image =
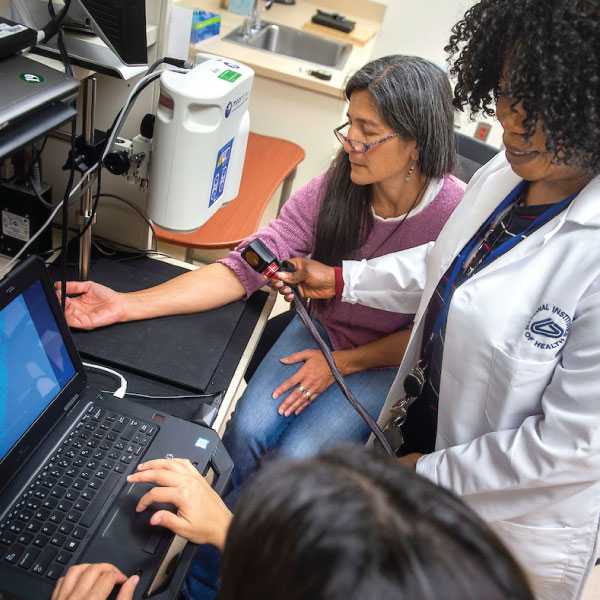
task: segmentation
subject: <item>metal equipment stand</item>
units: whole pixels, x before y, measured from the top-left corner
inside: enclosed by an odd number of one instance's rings
[[[82,132],[86,143],[93,145],[95,126],[95,112],[97,88],[97,81],[95,76],[90,76],[83,83],[80,96],[82,120]],[[79,280],[88,280],[91,254],[93,222],[83,234],[80,239],[79,248]],[[98,174],[91,172],[80,202],[80,232],[92,216],[94,200],[93,193],[93,183]]]

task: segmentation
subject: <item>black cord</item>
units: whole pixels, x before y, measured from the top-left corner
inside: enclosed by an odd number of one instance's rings
[[[57,45],[60,52],[62,61],[66,72],[69,76],[73,77],[73,72],[72,67],[69,60],[64,39],[62,26],[59,25],[57,37]],[[48,10],[53,20],[56,20],[57,16],[55,12],[53,4],[53,0],[48,0]]]
[[[336,365],[332,352],[318,330],[309,314],[303,299],[296,286],[288,284],[293,294],[296,313],[308,330],[322,352],[325,358],[334,379],[350,404],[368,426],[386,452],[391,456],[396,456],[384,433],[377,423],[354,396]],[[265,244],[259,238],[255,238],[240,252],[243,259],[257,272],[270,279],[277,271],[284,270],[290,272],[295,272],[295,266],[287,261],[280,262]]]
[[[154,250],[150,249],[141,250],[137,248],[133,248],[134,250],[142,252],[153,252],[157,254],[160,254],[157,249],[157,234],[154,225],[140,209],[131,202],[115,194],[102,193],[97,193],[94,198],[94,202],[91,213],[82,229],[68,242],[71,243],[80,239],[91,226],[98,209],[99,199],[103,197],[113,198],[121,201],[128,205],[140,215],[152,230],[154,243]],[[101,188],[101,181],[100,170],[98,174],[97,192],[99,192]],[[64,247],[64,243],[60,249],[54,249],[53,252],[60,250]]]
[[[154,251],[157,251],[158,245],[158,239],[156,230],[154,225],[147,215],[144,214],[143,211],[132,202],[118,195],[109,193],[103,193],[98,197],[103,198],[110,198],[118,200],[124,203],[137,213],[140,217],[144,220],[151,230],[153,235],[153,239]]]
[[[47,44],[53,36],[58,33],[61,25],[63,21],[66,16],[71,4],[71,0],[65,0],[63,10],[62,8],[59,14],[51,19],[42,30],[43,36],[42,42]]]
[[[295,310],[298,315],[323,353],[335,380],[346,398],[354,409],[364,421],[383,447],[387,454],[391,456],[396,456],[383,432],[377,423],[368,413],[362,405],[353,394],[336,366],[335,361],[330,349],[318,331],[307,310],[301,295],[296,287],[290,285],[295,301]]]
[[[75,165],[72,165],[66,190],[63,202],[62,213],[62,243],[65,248],[68,242],[68,230],[69,210],[68,203],[75,176]],[[67,251],[62,254],[61,275],[61,302],[63,313],[66,311],[66,292],[67,270]],[[75,145],[76,133],[76,119],[71,120],[71,150],[73,151]]]
[[[99,242],[109,249],[113,249],[119,252],[135,253],[135,255],[114,260],[117,262],[122,262],[150,256],[162,256],[172,258],[172,256],[166,253],[147,249],[140,249],[120,242],[116,242],[97,237],[95,242]]]
[[[173,256],[163,252],[146,249],[137,248],[123,243],[105,239],[99,236],[94,236],[94,244],[102,243],[107,248],[116,250],[118,252],[129,253],[133,253],[133,255],[117,259],[113,259],[117,262],[125,262],[146,257],[159,256],[163,256],[169,258]],[[63,250],[63,245],[46,251],[39,254],[40,257],[49,257]],[[71,232],[77,234],[80,232],[74,228],[70,228]],[[78,238],[74,236],[68,243],[69,244]],[[46,264],[51,264],[51,260],[45,259]],[[76,262],[71,265],[76,267]]]
[[[161,65],[165,63],[165,57],[162,57],[154,62],[148,69],[147,73],[145,74],[149,74],[153,72]]]
[[[187,61],[183,59],[179,59],[171,57],[162,57],[154,62],[149,68],[146,74],[149,74],[155,71],[160,65],[165,64],[169,64],[169,65],[184,69],[189,67],[190,65]]]

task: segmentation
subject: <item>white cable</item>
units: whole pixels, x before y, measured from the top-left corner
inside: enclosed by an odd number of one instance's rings
[[[103,366],[85,362],[81,363],[88,369],[108,373],[119,379],[120,385],[118,389],[111,393],[116,397],[122,399],[125,395],[127,391],[127,380],[121,374],[116,371],[109,368]]]

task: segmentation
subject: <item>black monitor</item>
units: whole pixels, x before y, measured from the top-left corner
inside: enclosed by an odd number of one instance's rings
[[[147,63],[146,15],[145,0],[73,0],[73,4],[79,4],[91,21],[91,28],[121,59],[126,65],[142,65]]]
[[[74,63],[102,72],[118,73],[122,76],[128,67],[138,68],[147,64],[146,13],[146,0],[72,0],[67,16],[63,23],[67,52]],[[49,21],[48,0],[10,0],[11,19],[38,30],[44,27]],[[34,51],[51,56],[59,56],[55,37],[48,43],[36,47]],[[57,15],[64,5],[64,0],[52,0]],[[94,43],[95,36],[99,37],[105,45]]]

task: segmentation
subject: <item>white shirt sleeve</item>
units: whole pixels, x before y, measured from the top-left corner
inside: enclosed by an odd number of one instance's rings
[[[598,394],[598,382],[600,378],[600,343],[597,333],[600,329],[600,284],[595,284],[596,289],[581,299],[574,318],[571,333],[549,384],[545,389],[541,400],[542,414],[527,417],[518,428],[489,433],[466,443],[431,453],[420,458],[417,463],[417,472],[436,483],[449,489],[463,498],[487,521],[509,520],[519,516],[525,505],[528,513],[540,507],[568,498],[579,487],[600,480],[600,438]]]
[[[427,261],[430,252],[434,245],[434,241],[418,246],[370,260],[354,261],[343,261],[344,288],[341,300],[346,302],[399,313],[414,314],[417,310],[426,281]]]

